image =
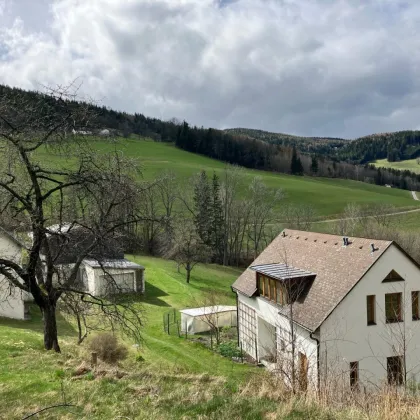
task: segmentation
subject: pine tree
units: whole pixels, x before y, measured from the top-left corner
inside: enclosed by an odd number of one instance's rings
[[[194,221],[198,235],[203,243],[210,246],[211,238],[211,210],[211,192],[206,172],[203,170],[200,174],[198,179],[194,187],[194,194],[195,216]]]
[[[292,157],[291,162],[291,173],[294,175],[302,175],[303,173],[303,167],[302,163],[300,159],[297,155],[296,147],[293,147]]]
[[[214,171],[212,180],[211,203],[211,245],[213,249],[215,258],[217,263],[222,263],[223,258],[224,240],[225,237],[223,229],[224,223],[223,211],[223,207],[220,194],[220,185],[219,178]]]
[[[311,172],[315,174],[318,172],[318,160],[316,156],[314,156],[316,155],[312,156],[311,167]]]

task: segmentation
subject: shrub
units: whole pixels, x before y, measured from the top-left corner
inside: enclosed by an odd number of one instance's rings
[[[144,357],[139,354],[137,356],[136,354],[135,360],[138,362],[143,362],[145,361]]]
[[[237,343],[234,341],[230,341],[222,343],[218,346],[218,351],[222,356],[231,358],[234,357],[240,357],[241,353],[237,346]]]
[[[117,338],[113,335],[109,333],[104,333],[95,336],[90,340],[89,346],[90,350],[97,353],[98,357],[102,360],[108,363],[115,363],[126,358],[128,354],[128,349],[123,345],[119,344]]]

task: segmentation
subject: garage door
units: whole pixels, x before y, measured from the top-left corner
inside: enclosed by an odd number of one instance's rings
[[[134,272],[127,273],[121,273],[109,275],[110,274],[105,274],[100,276],[101,280],[102,289],[104,292],[103,294],[119,293],[123,293],[132,292],[135,290],[135,281]]]

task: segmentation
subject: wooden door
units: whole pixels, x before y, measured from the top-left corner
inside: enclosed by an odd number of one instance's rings
[[[306,391],[308,386],[308,361],[306,355],[300,352],[299,353],[298,358],[299,370],[299,387],[301,391]]]

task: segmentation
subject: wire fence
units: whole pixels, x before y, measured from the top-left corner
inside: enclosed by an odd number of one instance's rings
[[[171,309],[163,314],[163,326],[164,332],[168,334],[169,335],[174,335],[181,336],[181,325],[180,312],[175,309]]]

